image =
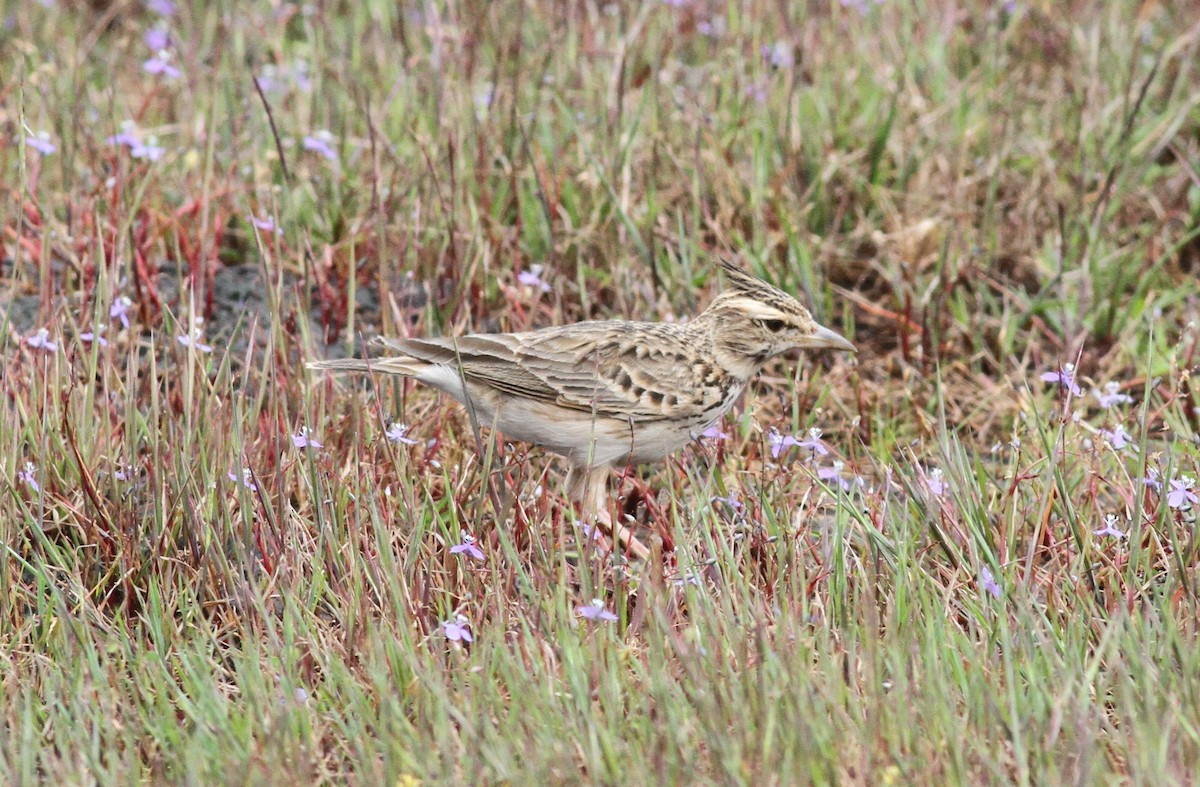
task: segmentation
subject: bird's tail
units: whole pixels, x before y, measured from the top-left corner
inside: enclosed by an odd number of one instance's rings
[[[323,370],[345,372],[368,372],[374,367],[363,359],[351,359],[336,359],[308,362],[305,366],[311,371]]]
[[[411,376],[419,373],[421,364],[414,359],[393,357],[391,358],[361,359],[335,359],[307,362],[306,367],[310,370],[316,371],[353,372],[373,372]]]

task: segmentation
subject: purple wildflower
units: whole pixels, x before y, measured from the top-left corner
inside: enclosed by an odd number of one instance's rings
[[[232,471],[227,472],[227,477],[232,481],[236,483],[241,483],[243,487],[252,492],[257,492],[258,488],[253,479],[252,471],[247,467],[242,468],[240,477]]]
[[[385,437],[391,442],[409,445],[415,445],[419,441],[406,437],[409,428],[404,424],[392,423],[385,433]]]
[[[338,161],[338,156],[331,146],[334,138],[328,131],[320,130],[311,135],[306,135],[303,139],[302,145],[305,150],[315,152],[329,160],[334,161]]]
[[[762,56],[765,62],[774,69],[790,69],[794,64],[794,49],[790,42],[780,40],[770,45],[764,44],[761,48]]]
[[[116,469],[113,473],[114,478],[120,481],[128,481],[133,479],[136,474],[136,470],[133,465],[124,465],[118,464]]]
[[[55,353],[59,345],[50,338],[50,334],[47,328],[40,328],[36,333],[25,339],[26,345],[31,348],[41,350],[47,353]]]
[[[148,73],[154,75],[161,75],[167,78],[172,79],[180,77],[183,73],[171,63],[171,54],[169,50],[164,49],[158,51],[155,55],[143,62],[143,70]]]
[[[97,343],[101,346],[108,346],[108,341],[100,334],[104,331],[104,326],[101,326],[98,332],[89,331],[81,333],[79,337],[82,342],[89,343]]]
[[[161,16],[172,16],[176,9],[173,0],[147,0],[147,8],[151,11]]]
[[[1155,468],[1149,468],[1146,475],[1142,480],[1143,484],[1156,492],[1161,493],[1162,489],[1162,485],[1160,473]]]
[[[176,338],[180,344],[187,347],[203,353],[211,353],[213,349],[212,345],[207,344],[202,341],[203,333],[202,328],[194,327],[189,335],[180,335]]]
[[[983,590],[993,596],[993,598],[999,599],[1002,594],[1001,588],[994,578],[988,567],[984,566],[980,572],[980,584]]]
[[[1115,450],[1119,451],[1124,449],[1132,444],[1133,440],[1132,436],[1128,434],[1123,425],[1119,424],[1112,430],[1102,429],[1100,434]]]
[[[294,62],[290,75],[297,89],[303,92],[307,92],[311,91],[311,81],[308,75],[308,64],[304,59],[297,58]]]
[[[132,158],[156,161],[160,159],[165,151],[152,137],[144,142],[131,122],[127,121],[122,124],[121,133],[108,137],[107,142],[112,145],[128,147]]]
[[[277,226],[273,217],[267,216],[261,219],[253,215],[249,215],[249,220],[253,226],[262,232],[267,233],[273,233],[277,235],[282,232]]]
[[[843,461],[834,460],[831,466],[819,468],[816,473],[817,477],[821,480],[830,485],[837,485],[844,491],[850,491],[854,484],[852,481],[843,477],[842,474],[845,464]],[[861,478],[854,479],[861,484]]]
[[[300,449],[311,447],[314,448],[324,448],[323,444],[315,439],[309,436],[309,429],[306,427],[301,427],[298,433],[292,435],[291,437],[294,447]]]
[[[762,78],[747,85],[743,92],[747,97],[752,99],[755,103],[761,105],[766,103],[768,92],[768,82]]]
[[[129,328],[130,322],[128,315],[128,311],[132,307],[133,303],[127,296],[120,296],[111,304],[109,315],[111,319],[116,319],[120,321],[123,328]]]
[[[148,29],[145,33],[143,39],[147,47],[153,52],[158,52],[162,50],[166,50],[170,45],[170,35],[168,29],[162,26],[157,26]]]
[[[1167,503],[1170,508],[1177,509],[1186,508],[1191,504],[1195,504],[1200,501],[1192,490],[1196,480],[1188,476],[1182,476],[1170,481],[1170,489],[1167,495]]]
[[[1093,388],[1092,394],[1096,397],[1101,408],[1107,409],[1119,404],[1128,404],[1133,402],[1133,398],[1127,394],[1120,393],[1120,383],[1113,381],[1105,383],[1103,392]]]
[[[579,616],[591,621],[605,621],[610,622],[618,620],[617,615],[606,609],[603,603],[600,599],[593,599],[591,604],[578,606],[576,610]]]
[[[1043,381],[1053,383],[1067,390],[1074,396],[1079,396],[1083,393],[1075,380],[1075,366],[1071,363],[1067,363],[1060,369],[1056,371],[1043,373],[1040,377]]]
[[[544,268],[539,264],[530,265],[529,271],[521,271],[517,276],[517,281],[524,286],[534,288],[542,292],[550,292],[551,286],[542,279],[541,275]]]
[[[599,529],[590,524],[583,524],[581,529],[585,539],[592,541],[599,541],[602,535]]]
[[[470,625],[468,619],[462,615],[457,615],[455,619],[444,621],[442,624],[443,633],[447,640],[452,642],[467,643],[471,643],[474,639],[469,627]]]
[[[931,494],[937,497],[945,495],[949,488],[948,483],[944,480],[943,472],[939,467],[931,470],[926,480],[926,484]]]
[[[868,12],[871,4],[877,5],[881,5],[884,0],[871,0],[870,4],[868,0],[839,0],[840,4],[843,8],[852,9],[857,11],[865,16]]]
[[[153,140],[130,146],[130,156],[136,159],[142,159],[153,162],[160,159],[165,151],[162,147],[157,145]]]
[[[1108,536],[1119,539],[1125,538],[1127,535],[1116,527],[1117,516],[1113,514],[1108,514],[1105,518],[1105,527],[1099,530],[1093,531],[1096,537],[1103,537]]]
[[[37,469],[33,462],[26,462],[24,469],[17,472],[17,477],[18,481],[27,485],[36,493],[40,493],[41,489],[36,480]]]
[[[475,545],[475,538],[464,532],[461,535],[462,542],[450,548],[450,554],[464,554],[477,560],[481,561],[485,561],[485,554]]]
[[[51,155],[57,151],[56,145],[52,142],[48,133],[44,132],[26,135],[25,140],[25,144],[29,147],[37,151],[40,155],[45,156]]]
[[[730,435],[722,430],[718,424],[713,424],[700,433],[701,438],[719,441],[723,441],[728,439]]]
[[[744,504],[738,499],[736,491],[731,491],[724,497],[718,496],[712,497],[712,502],[718,502],[723,503],[735,512],[740,512],[745,508]]]
[[[807,438],[801,441],[797,441],[795,444],[798,448],[807,449],[811,452],[810,458],[814,459],[818,456],[823,456],[829,454],[829,450],[825,446],[821,440],[822,430],[814,427],[809,429]]]
[[[792,435],[782,435],[775,427],[771,427],[768,432],[768,441],[772,458],[778,458],[781,453],[792,446],[799,445],[800,441]]]

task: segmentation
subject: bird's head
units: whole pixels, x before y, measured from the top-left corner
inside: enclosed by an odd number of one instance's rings
[[[723,366],[733,372],[748,378],[770,359],[797,349],[830,349],[856,352],[854,345],[837,333],[816,323],[809,311],[795,298],[746,272],[732,263],[721,261],[730,285],[710,305],[703,315],[711,324],[715,349]]]

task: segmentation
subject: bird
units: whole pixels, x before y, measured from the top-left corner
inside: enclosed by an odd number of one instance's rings
[[[597,320],[521,332],[401,339],[377,337],[374,343],[396,354],[369,359],[316,360],[306,365],[315,371],[384,373],[409,377],[447,394],[467,408],[474,423],[491,427],[507,438],[537,445],[563,458],[567,465],[566,492],[573,503],[638,558],[648,558],[650,551],[622,526],[612,522],[605,503],[611,468],[657,462],[674,453],[719,421],[739,397],[749,381],[772,359],[795,350],[857,351],[844,336],[815,322],[809,310],[792,296],[747,272],[732,261],[720,259],[728,284],[694,319],[672,322]]]

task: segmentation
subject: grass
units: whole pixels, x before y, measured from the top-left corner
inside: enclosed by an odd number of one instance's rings
[[[177,4],[170,15],[133,1],[8,13],[4,48],[0,295],[0,778],[7,782],[718,783],[1185,783],[1200,769],[1197,504],[1186,497],[1197,473],[1197,268],[1200,256],[1200,26],[1185,3],[979,3],[707,3]],[[454,404],[402,381],[310,378],[302,361],[356,350],[362,334],[517,329],[598,317],[677,318],[695,312],[717,289],[713,255],[732,255],[802,297],[861,347],[857,360],[819,356],[768,368],[722,430],[664,465],[627,472],[614,499],[662,557],[636,566],[591,543],[560,501],[561,474],[539,451],[476,434]],[[145,70],[151,29],[167,31],[172,75]],[[816,427],[828,456],[795,446],[773,457],[769,430],[803,439]],[[1080,392],[1041,377],[1072,364]],[[1105,382],[1130,399],[1100,406]],[[552,289],[520,284],[518,272],[536,272]],[[584,618],[594,598],[616,621]],[[470,536],[484,557],[449,551]]]

